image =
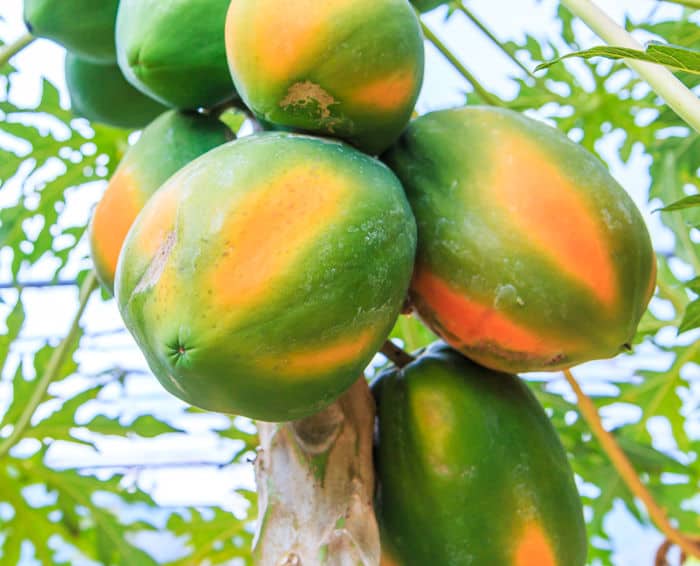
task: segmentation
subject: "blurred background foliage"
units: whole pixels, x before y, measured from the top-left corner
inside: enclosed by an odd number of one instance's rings
[[[173,414],[132,410],[141,381],[151,377],[118,363],[94,373],[83,361],[96,340],[75,320],[60,343],[52,337],[27,340],[25,309],[31,289],[71,288],[76,311],[96,309],[109,298],[95,291],[85,241],[86,219],[69,213],[70,204],[83,196],[95,203],[129,143],[130,133],[77,120],[60,102],[59,88],[44,78],[38,103],[28,108],[12,101],[19,71],[8,62],[0,70],[0,286],[0,436],[0,564],[24,563],[173,564],[249,564],[256,496],[244,480],[235,485],[237,505],[169,506],[159,503],[140,477],[149,467],[191,465],[197,462],[139,462],[139,456],[166,439],[173,444],[197,429],[213,436],[211,465],[233,477],[247,473],[256,443],[253,424],[244,419],[210,415],[179,405]],[[598,363],[583,371],[587,388],[639,474],[681,529],[700,536],[700,370],[700,342],[695,328],[700,325],[700,209],[693,207],[653,213],[660,279],[654,300],[640,327],[634,352],[611,363]],[[650,209],[658,209],[700,191],[700,135],[690,129],[621,63],[597,58],[568,60],[533,75],[535,65],[579,49],[579,25],[563,7],[558,8],[558,29],[541,34],[535,29],[518,40],[497,44],[512,60],[514,93],[502,104],[547,119],[612,166],[636,160],[648,173]],[[619,504],[641,524],[649,526],[645,512],[622,483],[579,414],[574,397],[558,376],[526,376],[554,422],[571,459],[585,507],[589,531],[591,564],[614,564],[608,515]],[[687,9],[680,19],[627,21],[627,28],[645,31],[645,37],[700,50],[698,16]],[[77,444],[100,456],[102,438],[119,437],[134,445],[132,462],[82,464],[79,458],[59,458]],[[412,317],[402,317],[392,335],[412,351],[432,341],[434,337]],[[466,18],[470,33],[499,34],[499,29],[488,30],[466,4],[451,2],[445,18]],[[698,87],[700,74],[675,73],[688,87]],[[482,61],[466,53],[451,54],[475,69]],[[483,93],[464,92],[467,104],[484,103]],[[118,412],[109,408],[115,399],[120,400]],[[159,552],[166,546],[177,552]]]

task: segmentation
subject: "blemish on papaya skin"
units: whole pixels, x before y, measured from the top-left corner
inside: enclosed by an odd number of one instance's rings
[[[416,430],[422,443],[430,448],[426,453],[432,471],[442,476],[450,475],[453,469],[450,463],[453,459],[451,441],[455,425],[456,417],[452,403],[440,392],[425,387],[414,391],[410,397],[411,412],[416,423]]]
[[[549,542],[542,528],[538,523],[533,521],[527,524],[519,538],[514,554],[514,566],[557,566],[555,555]]]
[[[174,230],[168,234],[153,258],[151,262],[136,286],[133,293],[137,294],[145,291],[157,284],[166,267],[169,258],[176,243],[176,235]]]
[[[315,106],[318,110],[320,120],[326,120],[331,118],[331,112],[330,107],[338,103],[332,95],[331,95],[319,85],[310,81],[296,82],[289,88],[284,98],[279,102],[279,106],[284,110],[308,108],[312,110]]]

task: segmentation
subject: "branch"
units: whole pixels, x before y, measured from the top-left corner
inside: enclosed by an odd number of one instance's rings
[[[570,370],[563,370],[567,381],[574,391],[578,399],[578,403],[581,413],[625,484],[636,497],[644,503],[649,515],[661,532],[671,541],[689,555],[700,558],[700,547],[695,542],[679,531],[670,523],[665,511],[655,500],[645,485],[639,478],[632,465],[618,444],[613,435],[604,428],[596,407],[593,402],[583,391]]]
[[[27,32],[12,43],[5,46],[0,51],[0,67],[3,67],[15,55],[35,40],[35,38],[28,32]]]
[[[625,59],[625,63],[637,72],[666,103],[670,107],[691,127],[700,132],[700,99],[666,68],[657,64]],[[616,23],[604,12],[589,0],[562,0],[562,4],[586,24],[609,45],[644,50],[643,46],[636,41],[630,34]]]
[[[420,22],[421,26],[426,37],[442,54],[450,63],[471,86],[477,95],[487,104],[493,106],[505,106],[501,100],[483,87],[476,78],[455,56],[451,51],[434,33],[421,19]]]
[[[462,12],[471,22],[495,44],[504,54],[529,76],[533,76],[531,72],[514,54],[510,52],[492,32],[467,8],[462,0],[459,0],[453,3],[457,10]]]
[[[13,281],[0,283],[0,290],[12,289],[16,289],[20,290],[24,288],[41,288],[64,287],[76,286],[78,284],[76,280],[39,280],[37,281],[27,281],[23,282]]]
[[[53,351],[42,376],[36,383],[31,396],[18,420],[14,425],[11,433],[0,445],[0,458],[4,457],[9,451],[23,436],[29,424],[34,413],[44,398],[50,385],[56,378],[79,334],[79,323],[90,296],[97,286],[97,279],[94,271],[91,271],[82,284],[79,296],[79,306],[67,335]]]
[[[281,566],[329,564],[339,565],[378,566],[380,558],[379,532],[373,509],[374,473],[372,458],[372,445],[374,425],[374,403],[366,381],[363,376],[340,399],[318,414],[294,422],[278,424],[257,422],[260,444],[256,464],[259,510],[258,526],[254,542],[254,562],[259,566]]]
[[[391,340],[387,340],[381,348],[381,353],[394,363],[398,368],[402,368],[414,361],[413,357],[402,349],[394,344]]]

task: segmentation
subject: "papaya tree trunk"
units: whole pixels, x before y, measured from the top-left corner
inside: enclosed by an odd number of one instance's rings
[[[256,474],[260,510],[254,548],[255,563],[261,566],[378,566],[380,557],[379,533],[373,507],[374,474],[372,458],[372,444],[375,408],[366,380],[362,377],[340,399],[318,414],[301,420],[282,424],[257,422],[260,443],[256,464]]]

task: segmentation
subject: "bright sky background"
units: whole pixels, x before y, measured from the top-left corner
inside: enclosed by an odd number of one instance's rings
[[[84,321],[88,335],[113,331],[107,335],[85,338],[80,353],[81,371],[91,373],[117,366],[142,371],[127,380],[129,399],[125,400],[118,389],[108,390],[102,402],[91,404],[80,418],[86,422],[97,412],[121,416],[126,423],[144,412],[153,412],[190,433],[184,442],[181,437],[163,438],[157,442],[111,439],[100,441],[101,455],[85,447],[58,446],[50,451],[50,461],[58,466],[154,462],[224,462],[234,449],[232,442],[218,440],[209,429],[223,424],[217,415],[193,418],[182,413],[184,405],[166,393],[148,372],[144,360],[128,335],[120,330],[122,324],[114,303],[102,301],[95,295],[90,302]],[[238,485],[253,486],[252,467],[243,465],[233,474],[208,465],[196,465],[189,467],[165,467],[150,471],[134,471],[129,480],[152,492],[158,502],[165,506],[188,504],[221,504],[232,510],[240,509],[240,500],[232,491]],[[506,97],[514,93],[514,88],[508,77],[518,72],[517,68],[462,16],[457,13],[448,23],[444,22],[445,9],[438,9],[425,19],[488,89]],[[553,1],[513,0],[470,0],[469,5],[501,39],[521,37],[524,32],[557,34]],[[69,288],[45,290],[24,290],[28,315],[21,351],[33,351],[42,337],[61,337],[66,333],[76,305],[76,290]],[[23,73],[13,79],[14,102],[32,105],[37,102],[39,78],[43,75],[62,87],[64,105],[68,105],[63,74],[64,50],[40,39],[14,59]],[[433,47],[428,47],[425,84],[418,106],[420,112],[462,104],[465,84]],[[651,565],[653,553],[662,540],[656,532],[639,528],[623,511],[619,510],[609,517],[607,525],[621,551],[616,555],[616,565],[623,566]],[[667,247],[673,242],[645,203],[649,180],[643,169],[644,159],[637,153],[628,167],[614,161],[613,174],[630,193],[650,224],[657,249]],[[626,11],[635,19],[645,17],[656,5],[658,19],[678,12],[678,8],[651,0],[610,0],[597,3],[619,22]],[[595,377],[631,375],[633,361],[627,359],[587,364],[576,373],[586,379],[587,391],[603,391]],[[0,6],[0,38],[8,42],[24,33],[21,17],[21,0],[3,0]],[[66,221],[71,223],[87,218],[103,187],[94,185],[70,195]],[[664,423],[655,423],[658,448],[672,449]],[[605,413],[606,422],[618,424],[635,416],[619,409]],[[23,280],[42,280],[50,273],[47,265],[23,274]],[[641,348],[639,356],[664,368],[668,361],[657,357],[652,350]],[[0,207],[16,198],[19,187],[7,186],[0,195]],[[0,382],[0,409],[8,403],[12,392]],[[8,280],[7,256],[0,255],[0,282]],[[597,44],[594,35],[581,25],[582,35],[590,45]],[[178,553],[177,544],[159,550],[163,557]],[[553,389],[569,391],[564,381],[554,376]],[[3,291],[0,295],[13,305],[16,295],[15,291]],[[37,449],[28,441],[18,448],[24,450]],[[612,137],[604,142],[612,147],[621,140]],[[86,378],[76,377],[73,386],[84,385]],[[63,274],[66,279],[80,266],[75,265]]]

